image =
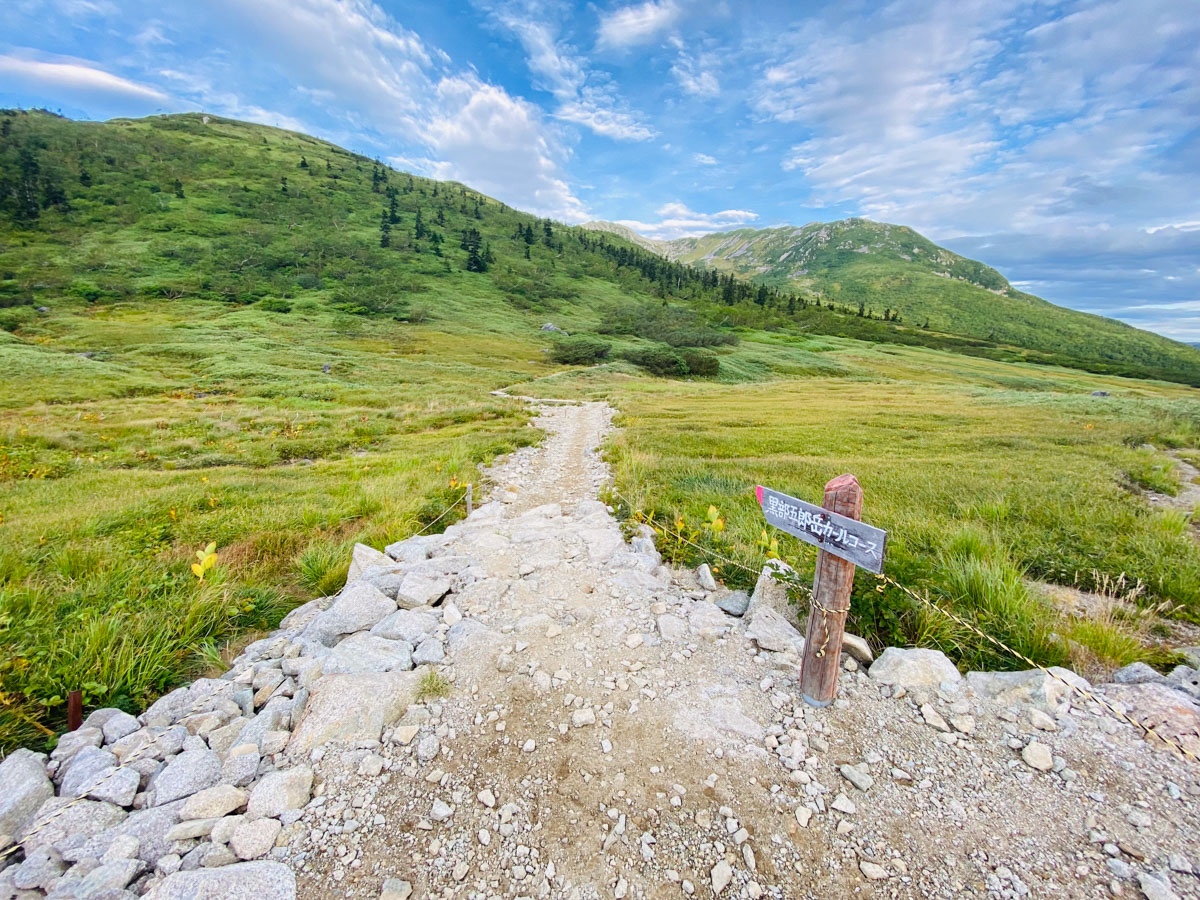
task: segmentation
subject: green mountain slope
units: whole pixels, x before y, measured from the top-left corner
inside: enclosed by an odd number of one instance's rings
[[[1132,365],[1185,374],[1191,383],[1200,371],[1200,354],[1192,347],[1106,318],[1066,309],[1013,288],[998,271],[938,246],[910,228],[854,218],[795,227],[739,230],[665,242],[640,239],[643,245],[673,260],[704,267],[841,306],[863,307],[878,316],[888,310],[899,311],[901,321],[916,327],[1054,354],[1066,352],[1081,360]],[[588,223],[593,227],[629,237],[627,228],[609,223]]]

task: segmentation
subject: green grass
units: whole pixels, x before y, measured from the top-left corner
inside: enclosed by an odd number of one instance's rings
[[[420,677],[416,696],[418,700],[422,701],[430,699],[444,698],[450,695],[452,688],[451,683],[435,669],[429,668]]]
[[[64,724],[66,692],[81,688],[88,708],[111,703],[134,711],[182,680],[220,665],[247,637],[271,628],[297,603],[341,587],[354,541],[380,546],[416,531],[449,510],[480,464],[538,438],[523,407],[489,392],[517,382],[523,393],[610,397],[624,425],[609,447],[621,493],[637,508],[683,519],[707,543],[757,569],[762,521],[751,490],[759,482],[814,500],[829,477],[853,470],[867,489],[866,519],[891,531],[890,575],[932,594],[1046,662],[1063,658],[1048,616],[1021,586],[1026,576],[1085,587],[1125,572],[1146,582],[1146,603],[1167,603],[1194,620],[1200,607],[1200,559],[1187,515],[1149,509],[1138,486],[1170,486],[1170,462],[1142,446],[1200,447],[1198,403],[1187,388],[988,358],[1016,351],[921,334],[943,349],[908,347],[904,328],[811,309],[790,319],[743,291],[726,307],[719,287],[688,269],[630,253],[624,243],[533,219],[460,186],[413,179],[301,134],[193,115],[79,124],[44,114],[0,115],[13,123],[0,145],[0,182],[32,178],[33,195],[0,190],[0,630],[0,747],[39,743]],[[1010,666],[971,636],[860,575],[851,626],[876,641],[941,645],[968,665]],[[539,328],[548,319],[575,335],[604,334],[612,354],[595,367],[564,368],[548,355],[555,342]],[[623,358],[678,344],[704,347],[708,377],[658,377]],[[1121,623],[1072,640],[1094,643],[1097,659],[1127,658]],[[459,236],[475,229],[493,258],[487,272],[469,272]],[[188,569],[196,551],[213,541],[219,560],[201,583]],[[716,538],[699,528],[711,503],[725,515],[728,529]],[[380,247],[380,215],[389,208],[393,188],[399,221]],[[782,551],[810,573],[813,554],[785,538]],[[16,195],[44,198],[34,219],[12,206]],[[418,210],[433,234],[414,235]]]
[[[760,483],[817,502],[824,482],[843,472],[856,473],[865,489],[864,519],[890,531],[888,573],[906,585],[921,589],[1041,663],[1063,663],[1069,653],[1054,613],[1028,594],[1027,577],[1093,589],[1123,573],[1146,583],[1145,603],[1166,602],[1187,619],[1200,619],[1200,553],[1186,514],[1148,507],[1131,475],[1171,463],[1163,452],[1141,449],[1142,443],[1200,442],[1200,403],[1187,388],[984,360],[933,351],[832,342],[824,352],[830,368],[842,373],[737,385],[634,379],[601,369],[526,386],[545,395],[609,397],[621,408],[620,426],[608,449],[626,512],[641,510],[697,529],[712,503],[728,522],[719,550],[755,570],[764,562],[758,542],[765,526],[752,489]],[[1017,669],[1024,665],[890,587],[879,593],[870,574],[858,574],[850,627],[877,643],[940,645],[967,666]],[[781,534],[783,553],[811,578],[813,551]],[[732,585],[749,586],[752,576],[727,567],[721,574]],[[762,354],[764,346],[746,338],[733,356]],[[685,549],[684,560],[696,565],[704,556]],[[1098,387],[1110,391],[1110,399],[1090,396]]]

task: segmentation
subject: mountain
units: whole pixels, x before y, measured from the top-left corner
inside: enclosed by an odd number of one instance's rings
[[[702,267],[826,303],[879,315],[898,311],[901,322],[912,327],[1051,354],[1069,353],[1080,361],[1119,367],[1126,364],[1147,367],[1168,378],[1176,371],[1196,372],[1200,366],[1200,355],[1194,347],[1107,318],[1063,308],[1016,289],[995,269],[939,246],[908,227],[854,218],[794,227],[743,229],[669,241],[651,241],[616,223],[588,223],[585,227],[619,235],[671,260]]]

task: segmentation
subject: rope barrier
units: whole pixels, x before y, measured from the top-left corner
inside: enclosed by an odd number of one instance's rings
[[[1153,727],[1140,722],[1114,707],[1107,701],[1093,693],[1074,684],[966,620],[885,574],[878,574],[875,578],[898,589],[924,606],[943,615],[1034,669],[1042,672],[1085,699],[1095,703],[1118,719],[1135,727],[1146,736],[1156,738],[1182,758],[1200,762],[1200,758],[1174,739],[1158,733]],[[636,514],[650,524],[711,558],[719,560],[757,577],[760,572],[689,539],[675,530],[639,510]],[[825,608],[816,601],[811,588],[800,583],[795,572],[789,567],[787,572],[778,572],[771,577],[807,595],[809,606],[821,612],[826,645],[828,639],[827,619],[829,615],[848,611]],[[635,508],[626,497],[613,490],[614,494],[634,513]],[[824,655],[827,646],[822,646],[817,652],[818,657]],[[883,584],[876,587],[879,592],[883,591]]]

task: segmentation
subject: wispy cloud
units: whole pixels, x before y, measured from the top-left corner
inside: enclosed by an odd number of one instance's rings
[[[754,222],[759,216],[750,210],[728,209],[713,213],[700,213],[679,202],[670,202],[656,209],[659,221],[645,222],[627,219],[618,220],[618,224],[631,228],[647,238],[668,240],[686,236],[693,236],[740,227]]]
[[[12,55],[0,55],[0,74],[16,81],[24,81],[63,91],[118,95],[145,101],[165,101],[168,95],[155,88],[118,76],[89,63],[81,61],[60,62],[39,60]]]
[[[647,0],[643,3],[621,7],[601,16],[596,45],[603,49],[615,48],[620,49],[633,47],[653,40],[676,24],[682,15],[682,8],[673,0]]]

